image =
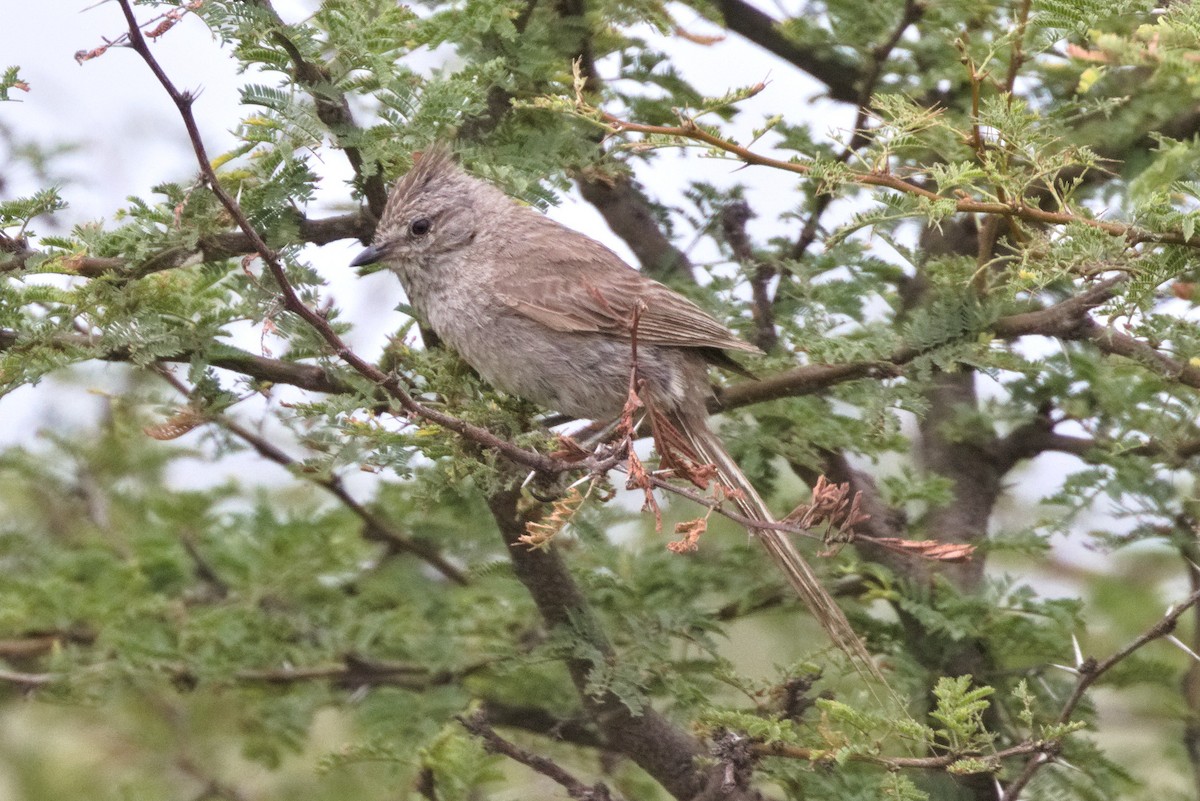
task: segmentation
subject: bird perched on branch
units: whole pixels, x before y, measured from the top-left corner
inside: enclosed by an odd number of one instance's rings
[[[418,156],[411,170],[394,185],[372,244],[352,262],[353,267],[382,262],[398,276],[418,317],[493,386],[560,412],[597,421],[621,415],[633,391],[648,410],[661,460],[698,483],[714,473],[745,517],[772,523],[769,509],[707,424],[706,402],[712,392],[706,370],[711,365],[744,372],[727,351],[758,352],[687,298],[633,269],[602,244],[512,200],[499,189],[462,171],[446,148],[438,147]],[[879,675],[857,634],[786,534],[770,528],[750,528],[835,643],[864,670]],[[636,363],[637,383],[631,390],[630,377]]]

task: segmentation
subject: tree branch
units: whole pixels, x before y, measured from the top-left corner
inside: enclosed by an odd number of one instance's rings
[[[797,44],[784,35],[778,22],[745,0],[716,0],[715,6],[721,15],[725,27],[812,76],[826,86],[829,96],[836,100],[853,103],[859,100],[858,87],[863,77],[859,64],[854,60],[843,55],[832,45],[806,47]]]
[[[928,770],[944,770],[965,759],[981,760],[992,770],[998,769],[1003,760],[1021,756],[1057,752],[1057,744],[1050,741],[1029,741],[991,753],[951,753],[928,757],[891,757],[853,752],[847,755],[847,760],[874,765],[892,771],[911,769]],[[759,743],[752,746],[755,755],[782,757],[807,761],[815,763],[832,762],[835,756],[830,750],[801,747],[782,743]]]
[[[887,378],[902,375],[904,366],[925,352],[905,345],[881,360],[831,364],[804,365],[757,380],[738,383],[721,390],[719,397],[710,407],[715,411],[733,409],[775,399],[812,394],[837,384],[864,378]],[[1034,335],[1072,339],[1082,339],[1095,323],[1087,316],[1088,312],[1111,299],[1128,276],[1120,275],[1102,281],[1056,304],[1029,312],[1023,312],[999,318],[987,329],[999,338],[1010,339]],[[1200,369],[1195,377],[1200,381]]]
[[[597,175],[595,169],[586,169],[576,174],[576,182],[582,197],[596,208],[612,231],[629,246],[644,272],[661,280],[676,278],[692,280],[693,266],[685,253],[674,246],[654,217],[650,201],[630,175]]]
[[[318,366],[264,357],[225,344],[215,344],[203,351],[207,363],[215,367],[229,370],[262,382],[295,386],[309,391],[327,394],[345,394],[354,391],[352,386],[340,378],[337,373]],[[60,334],[55,337],[50,344],[65,351],[72,350],[89,351],[95,348],[90,338],[84,335]],[[0,329],[0,350],[18,350],[29,345],[15,331]],[[95,354],[93,358],[114,362],[133,362],[135,354],[128,348],[120,348]],[[197,355],[198,351],[182,351],[175,354],[159,357],[158,362],[189,364]]]
[[[883,170],[866,172],[849,172],[844,179],[849,183],[861,186],[884,188],[946,206],[952,205],[956,213],[992,215],[1018,219],[1033,223],[1052,225],[1078,224],[1124,239],[1131,246],[1142,244],[1174,244],[1200,249],[1200,235],[1187,236],[1181,231],[1154,231],[1131,224],[1105,221],[1064,211],[1051,211],[1027,204],[1020,198],[1005,202],[977,200],[969,197],[942,195],[926,188],[915,181]],[[812,171],[808,163],[781,160],[761,155],[710,132],[689,118],[674,126],[644,124],[626,121],[602,111],[586,108],[584,113],[596,113],[613,135],[630,132],[669,138],[695,141],[734,156],[748,164],[766,166],[799,175],[808,175]]]
[[[752,296],[751,314],[755,324],[755,331],[752,342],[765,352],[772,351],[778,340],[778,332],[775,325],[774,305],[768,285],[778,272],[774,266],[757,258],[754,253],[745,225],[754,216],[749,204],[742,199],[729,204],[720,211],[719,220],[724,237],[731,249],[735,260],[749,273]]]
[[[369,540],[385,543],[392,550],[411,554],[424,561],[452,582],[462,586],[468,583],[467,575],[446,560],[436,548],[404,533],[379,516],[369,510],[351,496],[338,476],[309,473],[295,470],[296,461],[275,444],[244,427],[226,415],[206,415],[207,419],[244,441],[263,457],[279,465],[293,474],[321,487],[334,496],[364,523],[363,537]],[[193,391],[164,367],[154,371],[185,397],[192,397]]]
[[[592,672],[601,666],[586,657],[575,656],[567,659],[566,664],[585,711],[598,728],[607,746],[628,756],[678,799],[693,799],[721,785],[721,778],[716,771],[699,768],[694,761],[705,753],[701,744],[685,731],[677,728],[650,706],[635,714],[616,694],[606,690],[597,691],[591,682]],[[519,510],[520,489],[513,486],[489,496],[488,503],[510,555],[517,577],[530,593],[548,629],[565,628],[584,641],[606,662],[615,661],[616,655],[585,598],[555,548],[531,549],[520,544],[530,518]],[[745,794],[737,792],[727,796],[731,801],[750,798]]]
[[[285,33],[289,26],[280,17],[269,0],[241,0],[247,5],[260,9],[275,27],[270,34],[293,62],[295,80],[307,90],[314,103],[318,119],[326,125],[338,147],[345,153],[365,197],[371,214],[376,221],[382,217],[387,197],[387,190],[379,163],[366,164],[359,148],[347,143],[347,133],[361,130],[354,120],[346,96],[337,89],[327,68],[307,60],[296,45]]]
[[[62,255],[63,272],[91,278],[106,276],[128,279],[138,279],[157,272],[178,268],[196,262],[208,263],[257,252],[253,243],[242,231],[229,231],[202,237],[194,249],[178,247],[167,248],[138,263],[121,258]],[[320,245],[346,239],[371,240],[375,223],[360,212],[313,220],[297,214],[291,222],[298,236],[287,244],[301,242]],[[0,234],[0,253],[8,253],[10,258],[0,261],[0,273],[23,270],[31,259],[46,258],[52,255],[28,247],[26,240],[6,239]]]
[[[500,736],[490,725],[485,714],[478,711],[469,716],[459,716],[458,720],[468,732],[484,741],[486,749],[490,752],[501,754],[521,764],[550,779],[566,789],[570,797],[579,801],[611,801],[614,797],[606,785],[598,782],[590,786],[585,785],[552,760],[521,748]]]
[[[1061,725],[1068,723],[1087,690],[1110,670],[1132,654],[1146,645],[1173,632],[1180,617],[1190,609],[1200,603],[1200,590],[1196,590],[1180,602],[1169,607],[1165,615],[1145,632],[1123,648],[1101,662],[1089,657],[1076,664],[1078,679],[1070,695],[1064,704],[1056,722]],[[1000,801],[1017,801],[1022,791],[1038,770],[1053,760],[1053,754],[1043,753],[1030,759],[1016,779],[1006,787]]]

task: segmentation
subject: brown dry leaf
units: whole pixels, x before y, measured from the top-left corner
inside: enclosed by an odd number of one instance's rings
[[[656,526],[656,531],[662,531],[662,515],[661,510],[653,494],[653,484],[641,461],[630,447],[628,454],[627,466],[628,474],[626,489],[641,489],[644,494],[644,500],[642,511],[652,510],[655,516]]]
[[[106,44],[90,50],[83,50],[77,51],[74,55],[74,59],[81,65],[86,61],[102,56],[109,48],[112,44]]]
[[[565,496],[554,503],[550,514],[539,522],[530,521],[526,525],[526,533],[516,540],[532,549],[543,547],[567,525],[579,510],[586,499],[588,494],[581,493],[577,487],[571,487]]]
[[[150,437],[160,441],[167,441],[176,439],[186,434],[196,428],[208,422],[207,418],[195,409],[184,408],[162,423],[144,427],[143,432]]]
[[[698,543],[699,539],[707,529],[708,519],[707,516],[693,520],[677,523],[675,527],[675,534],[681,535],[680,539],[668,543],[667,548],[673,552],[678,554],[694,552],[698,549]]]
[[[550,457],[559,461],[570,463],[582,461],[591,455],[575,440],[571,437],[559,434],[557,437],[559,447],[549,454]]]
[[[1074,44],[1068,43],[1066,47],[1066,53],[1070,57],[1085,61],[1100,63],[1106,63],[1111,60],[1108,54],[1098,51],[1091,51]]]
[[[849,483],[833,484],[823,475],[818,478],[812,490],[812,496],[809,504],[802,504],[786,516],[782,522],[794,523],[803,528],[812,528],[823,523],[828,523],[830,527],[844,533],[870,518],[861,511],[861,493],[851,494]]]
[[[710,35],[693,33],[688,31],[681,26],[675,26],[674,30],[674,34],[679,37],[693,43],[705,46],[710,46],[726,40],[724,36],[718,34]]]
[[[884,537],[882,538],[871,538],[870,542],[899,552],[911,554],[935,561],[950,562],[970,561],[976,546],[960,543],[949,543],[932,540],[925,540],[919,541]]]

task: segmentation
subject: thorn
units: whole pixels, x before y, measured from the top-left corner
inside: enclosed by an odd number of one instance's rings
[[[1082,666],[1085,660],[1083,656],[1079,642],[1076,635],[1072,634],[1072,641],[1077,668]]]
[[[1200,656],[1187,645],[1172,634],[1165,635],[1165,639],[1183,651],[1196,661],[1200,663]]]
[[[566,489],[569,490],[581,485],[591,480],[593,476],[589,475],[585,475],[579,479],[569,485]]]
[[[1064,766],[1078,772],[1083,773],[1084,771],[1080,768],[1065,760],[1060,757],[1054,759],[1055,763],[1058,765]],[[1047,755],[1044,755],[1047,762],[1052,758]]]
[[[533,480],[536,475],[537,471],[531,470],[521,484],[520,489],[525,489],[529,483]]]
[[[993,774],[993,781],[995,792],[995,797],[998,799],[1003,799],[1004,795],[1004,788],[998,778]]]
[[[1054,663],[1050,663],[1050,666],[1064,671],[1076,676],[1080,675],[1078,669],[1072,667]]]

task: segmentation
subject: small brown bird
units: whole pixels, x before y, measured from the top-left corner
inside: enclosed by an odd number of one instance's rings
[[[742,371],[726,351],[759,352],[686,298],[628,266],[606,246],[508,198],[501,190],[460,170],[444,147],[420,154],[411,170],[394,185],[373,243],[352,262],[353,267],[381,262],[397,274],[417,315],[485,379],[498,388],[565,414],[604,421],[620,415],[627,399],[632,364],[635,310],[639,393],[648,408],[683,436],[685,457],[713,465],[746,517],[772,522],[769,509],[708,426],[706,404],[711,392],[706,369],[711,365]],[[786,535],[773,529],[751,529],[837,645],[853,657],[860,668],[878,676],[877,669],[845,617]]]

